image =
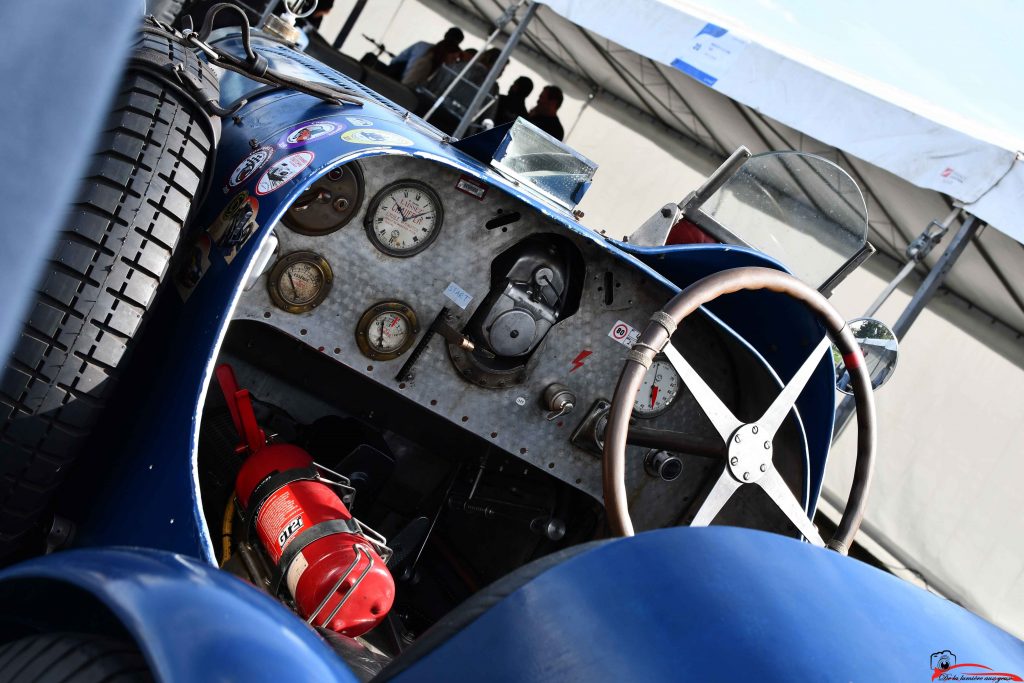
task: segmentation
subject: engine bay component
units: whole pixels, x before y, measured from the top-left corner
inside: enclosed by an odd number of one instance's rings
[[[677,398],[682,383],[679,374],[666,358],[657,357],[647,371],[642,382],[640,390],[634,403],[633,414],[638,417],[648,418],[660,415],[670,408]]]
[[[301,234],[313,236],[324,236],[339,230],[348,224],[360,209],[364,194],[364,183],[362,169],[355,161],[346,165],[335,168],[319,179],[296,200],[282,218],[282,222],[290,229]]]
[[[320,255],[309,251],[299,251],[283,256],[272,268],[268,278],[268,290],[274,304],[287,312],[296,314],[310,311],[324,301],[330,291],[333,281],[333,271],[327,261]]]
[[[316,464],[310,454],[297,446],[282,443],[266,444],[265,432],[258,427],[248,390],[239,389],[231,366],[220,365],[216,373],[241,441],[239,451],[248,455],[236,477],[234,490],[245,527],[246,546],[258,540],[274,569],[268,588],[274,596],[284,589],[294,598],[296,609],[314,627],[325,628],[352,637],[365,633],[382,621],[394,602],[396,585],[385,563],[391,554],[384,539],[354,518],[343,500],[351,502],[355,492],[346,479]]]
[[[572,315],[578,309],[582,288],[583,260],[578,250],[571,242],[560,236],[541,234],[524,239],[500,254],[492,263],[490,292],[467,324],[467,335],[477,347],[473,353],[453,345],[449,346],[450,355],[457,370],[467,379],[481,386],[503,387],[523,382],[527,361],[556,323]]]
[[[404,180],[390,184],[377,193],[371,201],[365,219],[365,226],[368,238],[377,249],[388,255],[398,257],[410,257],[423,251],[437,238],[443,223],[443,207],[440,198],[434,190],[422,181]]]
[[[367,357],[374,360],[391,360],[405,353],[414,343],[419,330],[416,313],[411,307],[401,301],[393,300],[378,303],[372,306],[363,313],[356,326],[356,341],[361,352]]]

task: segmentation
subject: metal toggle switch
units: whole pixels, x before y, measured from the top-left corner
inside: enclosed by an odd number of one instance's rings
[[[549,411],[546,420],[552,421],[571,412],[575,405],[576,397],[566,385],[555,383],[548,386],[543,392],[541,402],[545,409]]]

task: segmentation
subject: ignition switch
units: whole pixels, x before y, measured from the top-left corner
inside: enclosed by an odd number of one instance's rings
[[[553,383],[546,388],[543,393],[541,399],[542,406],[548,411],[547,420],[552,421],[571,412],[574,407],[576,401],[576,397],[566,385],[558,383]]]

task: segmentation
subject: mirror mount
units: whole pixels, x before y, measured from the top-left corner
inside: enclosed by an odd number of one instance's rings
[[[879,320],[871,318],[858,318],[848,322],[847,325],[857,341],[865,361],[873,389],[878,389],[888,381],[895,371],[899,354],[899,343],[893,331]],[[833,356],[837,390],[845,394],[852,394],[849,386],[850,378],[842,357],[833,345]]]

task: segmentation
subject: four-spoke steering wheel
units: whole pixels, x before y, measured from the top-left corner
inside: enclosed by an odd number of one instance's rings
[[[724,468],[690,525],[708,526],[739,487],[748,484],[760,486],[808,541],[820,546],[826,545],[773,464],[774,438],[813,373],[830,347],[830,336],[842,354],[854,389],[858,427],[857,460],[850,496],[834,538],[827,545],[845,555],[862,521],[872,474],[875,450],[875,409],[872,387],[859,346],[839,313],[817,291],[793,276],[768,268],[748,267],[727,270],[708,276],[683,290],[651,317],[651,321],[629,353],[613,397],[604,442],[603,485],[606,513],[613,534],[633,536],[633,526],[629,515],[625,482],[625,454],[631,411],[645,374],[658,352],[668,358],[726,446]],[[745,424],[737,418],[672,344],[670,340],[680,322],[696,309],[722,295],[743,290],[762,290],[781,292],[799,300],[820,318],[828,332],[758,420]]]

